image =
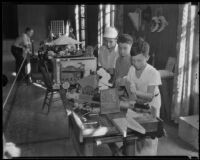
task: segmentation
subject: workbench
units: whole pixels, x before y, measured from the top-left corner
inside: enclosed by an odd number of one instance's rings
[[[134,156],[136,148],[136,141],[139,139],[160,137],[164,136],[164,132],[163,123],[161,119],[155,118],[149,121],[147,120],[142,120],[136,121],[146,130],[146,134],[142,134],[128,128],[127,131],[127,136],[124,138],[120,131],[113,122],[113,119],[119,118],[126,117],[127,109],[121,109],[120,112],[115,113],[103,114],[87,114],[87,122],[98,122],[98,126],[89,125],[82,121],[83,120],[82,115],[85,113],[80,113],[74,109],[74,104],[69,101],[66,97],[66,91],[61,87],[59,91],[64,106],[67,113],[67,118],[69,129],[69,137],[72,141],[76,152],[78,156],[95,156],[93,151],[95,145],[107,144],[111,150],[113,155],[121,156],[125,155],[126,156]],[[121,152],[116,143],[119,142],[123,142],[123,151]]]
[[[157,121],[151,122],[138,122],[146,129],[146,133],[147,134],[143,135],[135,131],[128,129],[127,132],[127,137],[123,137],[113,123],[111,119],[121,117],[125,115],[127,111],[121,111],[121,112],[113,114],[101,115],[96,116],[97,119],[100,125],[98,128],[89,129],[81,127],[72,114],[69,117],[69,135],[72,141],[76,151],[79,156],[94,156],[94,145],[96,145],[107,144],[110,148],[113,155],[121,156],[125,155],[126,156],[133,156],[135,155],[135,151],[136,143],[137,139],[151,137],[161,137],[164,135],[163,124],[161,119],[157,118],[156,117]],[[116,142],[123,142],[123,146],[124,144],[122,155],[120,151],[119,153],[119,148],[117,147]],[[157,123],[157,125],[154,124]]]

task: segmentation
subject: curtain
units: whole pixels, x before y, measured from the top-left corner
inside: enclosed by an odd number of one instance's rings
[[[198,67],[199,65],[199,28],[197,10],[197,6],[190,4],[192,3],[187,3],[179,6],[179,17],[177,39],[177,54],[178,52],[177,61],[178,65],[177,65],[175,78],[174,79],[174,87],[172,107],[172,111],[171,116],[173,120],[177,123],[180,116],[187,116],[191,114],[197,114],[198,109],[199,105],[198,99],[199,93],[199,79],[198,81],[199,73]]]
[[[124,13],[123,15],[124,9],[124,5],[116,5],[115,21],[115,26],[118,30],[119,34],[122,34],[123,32],[123,21],[124,17],[123,19]]]
[[[82,48],[85,48],[85,30],[86,26],[85,15],[85,5],[76,5],[75,8],[75,16],[76,32],[76,38],[77,40],[82,42]],[[78,44],[78,50],[80,46]]]
[[[115,5],[104,5],[100,4],[99,7],[98,22],[98,47],[100,47],[103,43],[103,34],[105,27],[110,27],[108,26],[116,27],[114,26],[115,22],[115,16],[116,18],[115,13],[116,15],[115,10]]]

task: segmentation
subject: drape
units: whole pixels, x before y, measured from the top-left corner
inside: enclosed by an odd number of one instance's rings
[[[100,47],[103,43],[103,35],[105,27],[109,27],[110,26],[115,27],[115,24],[116,18],[115,18],[117,14],[116,12],[116,8],[115,7],[119,5],[114,6],[116,5],[104,5],[100,4],[99,6],[98,23],[98,47]]]
[[[199,84],[198,80],[199,74],[198,65],[199,67],[199,28],[197,10],[197,6],[191,4],[190,2],[186,4],[179,5],[179,17],[177,39],[177,63],[176,74],[174,80],[174,89],[173,94],[172,111],[171,116],[173,120],[177,123],[180,116],[187,116],[191,114],[197,114],[199,106],[198,98],[199,94],[198,88]]]
[[[115,15],[115,26],[117,29],[120,35],[121,34],[123,33],[123,28],[124,22],[123,21],[124,17],[123,19],[124,13],[123,15],[124,9],[124,5],[116,5],[116,9],[114,10],[116,10]]]

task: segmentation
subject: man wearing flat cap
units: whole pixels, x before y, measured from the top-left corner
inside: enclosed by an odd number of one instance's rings
[[[111,74],[115,73],[114,72],[114,71],[116,60],[118,57],[119,56],[118,51],[117,38],[118,34],[117,30],[113,27],[106,27],[105,30],[103,37],[103,45],[99,48],[98,57],[98,62],[99,66],[101,66],[107,71]]]

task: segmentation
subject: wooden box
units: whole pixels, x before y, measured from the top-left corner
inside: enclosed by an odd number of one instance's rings
[[[194,116],[180,117],[179,120],[179,125],[178,134],[181,139],[186,142],[193,146],[195,149],[199,150],[199,135],[198,137],[199,133],[199,115],[192,115]]]
[[[100,113],[103,114],[115,113],[120,112],[120,108],[118,94],[117,90],[114,88],[112,89],[110,89],[102,90],[100,94],[100,100],[101,106]]]

